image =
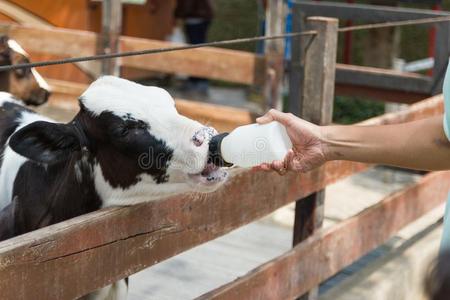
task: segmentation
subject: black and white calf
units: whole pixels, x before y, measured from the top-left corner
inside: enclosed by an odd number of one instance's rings
[[[23,107],[8,94],[0,92],[0,139],[1,151],[0,186],[0,241],[8,238],[108,206],[117,205],[128,205],[189,191],[208,192],[216,190],[226,179],[227,172],[208,163],[208,143],[215,130],[178,114],[171,96],[163,89],[140,85],[124,79],[108,76],[96,80],[79,99],[80,111],[69,124],[56,123]],[[126,294],[118,288],[126,285],[122,282],[96,293],[97,298],[106,299],[114,293],[118,296]]]

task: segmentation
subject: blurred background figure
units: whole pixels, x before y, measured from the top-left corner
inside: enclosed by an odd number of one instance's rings
[[[174,15],[178,22],[182,22],[184,29],[186,41],[191,44],[196,44],[205,43],[207,40],[207,36],[209,27],[214,15],[213,5],[210,0],[178,0]],[[182,89],[187,92],[201,96],[207,96],[209,89],[209,83],[207,79],[195,77],[189,77],[185,84],[183,85]]]

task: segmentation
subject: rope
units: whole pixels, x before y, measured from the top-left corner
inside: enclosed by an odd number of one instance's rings
[[[441,17],[435,17],[419,19],[412,20],[396,21],[382,23],[370,24],[350,26],[341,28],[338,29],[338,32],[345,32],[362,30],[377,29],[379,28],[396,27],[412,25],[417,25],[433,23],[437,23],[446,22],[450,21],[450,16],[443,16]]]
[[[0,72],[5,71],[28,68],[49,66],[87,61],[110,59],[115,58],[132,56],[153,54],[177,51],[201,48],[206,47],[219,46],[243,43],[266,40],[271,40],[292,37],[305,36],[309,35],[313,36],[317,35],[317,31],[312,30],[306,31],[269,36],[261,36],[220,41],[211,42],[192,45],[187,45],[172,47],[121,52],[78,57],[55,60],[9,65],[0,66]],[[351,26],[339,28],[337,32],[344,32],[382,28],[424,24],[446,22],[450,22],[450,16],[445,16],[441,17],[436,17],[420,19],[399,21]]]
[[[229,40],[204,43],[162,48],[141,50],[102,54],[87,56],[46,61],[0,66],[0,72],[18,69],[38,67],[71,63],[115,58],[132,56],[153,54],[177,51],[216,46],[220,46],[233,44],[253,42],[255,41],[279,39],[289,37],[293,37],[311,35],[316,35],[317,31],[310,30],[312,31],[305,31],[269,36],[261,36],[246,38],[241,38]]]

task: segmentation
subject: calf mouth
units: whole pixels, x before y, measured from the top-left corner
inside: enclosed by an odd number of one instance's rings
[[[29,98],[23,100],[27,105],[31,105],[36,106],[41,105],[47,102],[49,98],[50,94],[50,92],[46,90],[42,89],[39,89],[41,90],[32,93]]]
[[[189,174],[189,177],[198,183],[202,184],[203,185],[213,185],[218,184],[223,182],[227,179],[228,175],[228,172],[223,168],[221,168],[215,165],[211,162],[207,162],[205,166],[201,172],[193,174]]]

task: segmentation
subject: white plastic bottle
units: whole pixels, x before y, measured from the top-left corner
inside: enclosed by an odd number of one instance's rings
[[[215,164],[219,166],[224,166],[236,165],[242,167],[251,167],[256,166],[262,163],[270,163],[275,160],[283,160],[289,149],[292,149],[292,143],[288,135],[284,126],[278,122],[273,121],[264,125],[254,124],[238,127],[230,133],[221,134],[213,137],[210,143],[210,160]]]

